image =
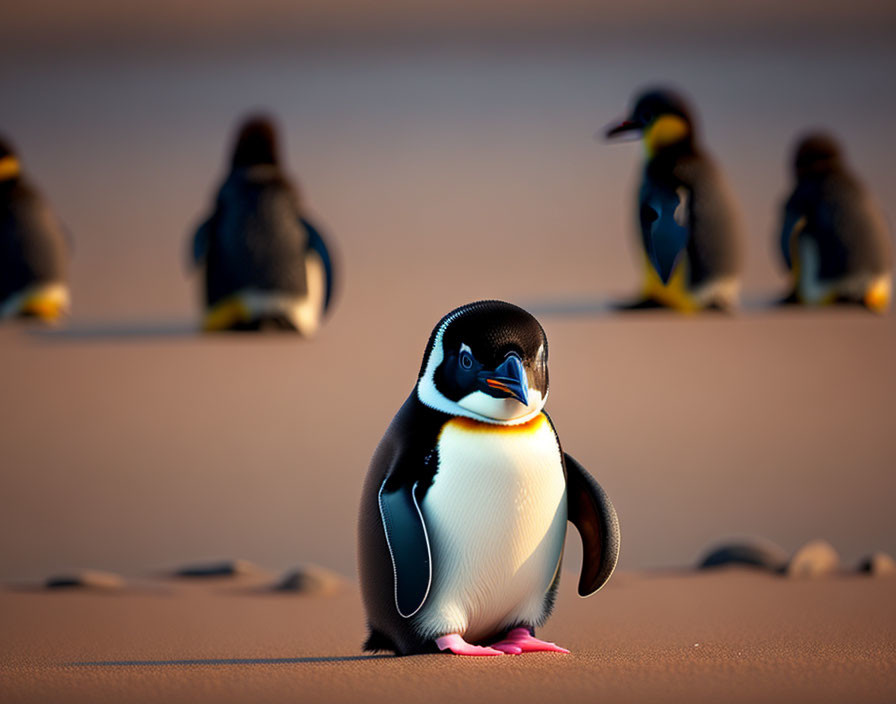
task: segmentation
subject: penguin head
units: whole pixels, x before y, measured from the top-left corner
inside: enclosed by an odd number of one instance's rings
[[[276,128],[271,118],[263,115],[255,115],[243,122],[238,133],[231,163],[232,169],[246,168],[258,165],[279,165],[279,152]]]
[[[0,135],[0,182],[11,181],[19,176],[21,172],[21,167],[17,155],[9,142]]]
[[[694,122],[688,102],[679,94],[672,90],[663,88],[658,88],[642,92],[638,97],[629,116],[620,122],[608,126],[605,133],[605,138],[610,139],[623,134],[631,134],[639,136],[643,139],[649,158],[671,145],[692,144],[693,140]]]
[[[531,314],[519,307],[500,301],[480,301],[463,306],[446,315],[435,327],[430,337],[418,378],[416,392],[422,404],[454,416],[462,416],[485,422],[511,425],[525,422],[537,416],[543,409],[548,393],[547,340],[541,325]]]
[[[837,140],[830,134],[823,132],[815,132],[806,135],[798,141],[793,160],[793,166],[795,175],[798,180],[820,176],[841,168],[843,164],[842,150]]]

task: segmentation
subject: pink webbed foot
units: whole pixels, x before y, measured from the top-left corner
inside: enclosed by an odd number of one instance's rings
[[[440,651],[449,650],[452,654],[471,656],[496,656],[503,655],[503,652],[489,647],[478,646],[467,643],[459,634],[450,634],[436,639],[436,644]]]
[[[508,654],[521,654],[527,652],[548,652],[569,653],[570,651],[555,644],[550,642],[543,641],[532,636],[526,628],[521,627],[510,630],[504,639],[490,647]]]

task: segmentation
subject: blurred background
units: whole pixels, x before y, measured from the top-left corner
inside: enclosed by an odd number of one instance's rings
[[[849,160],[894,217],[896,8],[873,0],[805,3],[696,1],[429,2],[159,2],[130,6],[105,0],[41,1],[4,9],[0,38],[0,126],[73,235],[73,317],[57,331],[40,333],[5,324],[0,331],[0,579],[33,579],[61,569],[87,566],[139,574],[200,558],[243,557],[275,569],[310,560],[354,575],[356,506],[367,463],[390,419],[411,390],[430,329],[447,310],[478,298],[497,296],[538,313],[551,341],[551,411],[565,448],[593,472],[616,503],[623,529],[622,568],[691,565],[710,543],[729,535],[764,535],[791,551],[810,538],[825,537],[851,562],[876,548],[896,553],[893,313],[880,318],[858,311],[764,311],[757,305],[785,288],[774,241],[780,204],[790,186],[789,165],[794,138],[807,127],[827,127],[843,139]],[[239,118],[257,108],[276,114],[283,132],[287,166],[300,184],[310,214],[325,228],[340,255],[341,287],[333,315],[317,338],[198,336],[198,282],[187,269],[187,237],[211,205]],[[679,86],[695,100],[705,140],[736,190],[749,236],[745,281],[748,310],[738,317],[597,314],[598,302],[634,292],[641,279],[632,226],[642,147],[596,141],[593,133],[625,113],[636,90],[657,81]],[[573,537],[567,567],[578,565],[578,537]]]

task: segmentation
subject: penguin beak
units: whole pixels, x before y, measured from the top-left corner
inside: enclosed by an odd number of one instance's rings
[[[525,369],[520,358],[515,354],[510,354],[499,367],[492,372],[481,372],[479,376],[480,390],[487,394],[496,398],[513,398],[528,407],[528,383]]]
[[[609,125],[605,130],[604,135],[605,139],[611,139],[619,135],[624,134],[630,135],[632,139],[638,138],[643,129],[643,125],[630,119],[626,119],[621,122]]]

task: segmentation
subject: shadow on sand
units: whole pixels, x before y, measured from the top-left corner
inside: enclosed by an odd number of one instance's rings
[[[533,300],[521,302],[521,306],[536,316],[581,317],[632,317],[636,319],[640,316],[654,314],[675,316],[681,314],[675,310],[658,305],[645,305],[637,302],[635,298],[615,298],[572,297],[565,298]],[[785,310],[775,300],[758,296],[745,296],[735,312],[746,313],[761,313]],[[715,314],[721,311],[707,311]]]
[[[121,660],[77,662],[65,663],[67,667],[155,667],[178,666],[217,666],[240,665],[269,665],[331,663],[363,661],[383,659],[393,659],[395,655],[385,654],[373,654],[371,655],[325,656],[282,658],[227,658],[205,659],[161,660]]]
[[[29,334],[43,341],[72,341],[133,340],[152,338],[177,338],[200,337],[200,329],[195,321],[158,321],[156,322],[113,322],[74,324],[56,328],[28,328]]]

